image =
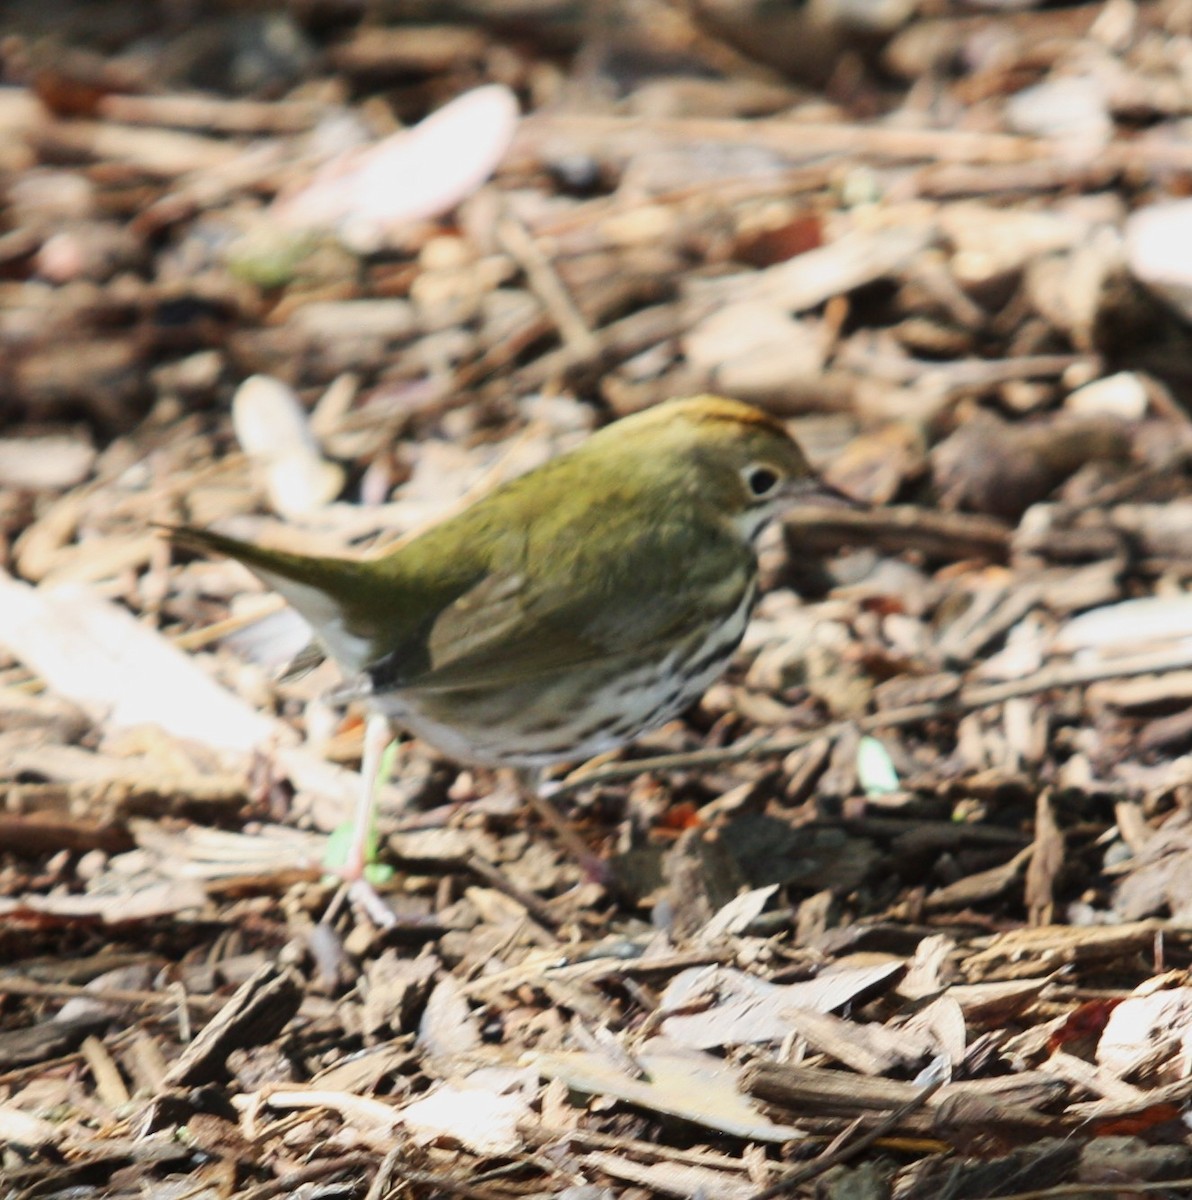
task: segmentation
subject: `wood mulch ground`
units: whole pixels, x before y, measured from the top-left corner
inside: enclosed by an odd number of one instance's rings
[[[0,1198],[542,1197],[911,1198],[1185,1196],[1192,1192],[1192,314],[1192,24],[1178,0],[1000,7],[664,3],[126,3],[11,0],[0,17]],[[335,671],[277,681],[303,630],[241,567],[173,551],[153,526],[182,520],[313,552],[382,546],[578,441],[592,428],[670,396],[712,390],[756,402],[787,420],[828,480],[869,505],[851,512],[793,511],[763,547],[764,596],[733,669],[688,716],[563,782],[559,801],[612,880],[593,883],[498,774],[459,769],[415,741],[399,746],[379,819],[378,915],[344,900],[323,864],[359,782],[360,714],[334,704]]]

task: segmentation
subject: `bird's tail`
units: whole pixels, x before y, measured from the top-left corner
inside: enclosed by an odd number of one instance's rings
[[[320,643],[348,675],[358,674],[376,655],[385,605],[384,595],[377,595],[377,580],[360,561],[343,558],[303,555],[263,547],[210,531],[187,526],[164,527],[171,541],[178,546],[196,551],[220,553],[239,561],[284,598],[310,623]]]

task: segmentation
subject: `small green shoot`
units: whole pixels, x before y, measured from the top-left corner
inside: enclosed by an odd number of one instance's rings
[[[391,865],[375,861],[379,848],[379,838],[376,827],[375,808],[370,814],[370,825],[366,843],[364,877],[369,884],[376,886],[389,882],[396,873]],[[345,862],[354,834],[354,823],[349,820],[338,826],[330,835],[323,857],[323,867],[330,874],[335,875]],[[389,742],[383,754],[374,787],[374,795],[391,776],[399,744],[396,738]]]

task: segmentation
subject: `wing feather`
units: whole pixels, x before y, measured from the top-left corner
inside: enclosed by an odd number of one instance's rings
[[[631,661],[663,642],[679,636],[712,617],[726,617],[738,607],[749,585],[753,567],[752,551],[729,535],[717,536],[704,527],[677,521],[655,526],[621,549],[612,568],[602,539],[576,537],[583,530],[571,530],[565,545],[552,540],[535,547],[530,531],[508,536],[489,573],[443,608],[431,626],[421,655],[412,655],[399,646],[368,669],[374,684],[423,691],[444,691],[515,683],[601,661]],[[421,670],[403,669],[403,665],[421,659]]]

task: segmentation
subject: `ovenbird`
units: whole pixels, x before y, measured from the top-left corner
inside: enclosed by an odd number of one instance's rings
[[[231,555],[285,597],[312,625],[317,641],[365,695],[386,737],[390,719],[459,762],[532,768],[588,758],[625,744],[682,712],[719,676],[742,637],[757,591],[756,539],[767,522],[787,503],[832,493],[814,475],[799,447],[777,420],[750,405],[712,395],[666,402],[601,429],[574,450],[496,489],[459,513],[380,557],[358,560],[289,554],[184,526],[171,532],[178,544]],[[366,737],[365,792],[357,812],[355,838],[343,873],[357,877],[363,866],[380,745]]]

